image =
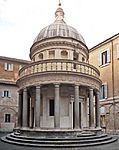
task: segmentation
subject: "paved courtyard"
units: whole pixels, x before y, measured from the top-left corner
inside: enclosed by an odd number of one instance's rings
[[[9,144],[5,143],[0,140],[0,150],[24,150],[22,149],[27,150],[48,150],[46,149],[51,150],[59,150],[59,148],[55,149],[57,148],[54,149],[50,148],[45,149],[47,148],[37,148],[31,147],[21,146]],[[118,139],[117,141],[113,143],[100,146],[87,147],[76,149],[78,148],[75,149],[71,148],[73,149],[68,148],[68,150],[119,150],[119,141]],[[5,136],[3,135],[7,135],[4,133],[0,133],[0,137]],[[119,135],[117,135],[115,136],[119,139]],[[62,150],[66,150],[66,148],[64,149],[60,149]]]

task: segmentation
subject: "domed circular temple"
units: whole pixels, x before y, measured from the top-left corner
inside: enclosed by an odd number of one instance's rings
[[[19,73],[20,76],[17,82],[20,89],[19,92],[20,96],[19,105],[19,126],[23,129],[24,127],[36,129],[71,129],[78,129],[82,130],[91,128],[94,129],[100,128],[99,102],[99,90],[101,83],[99,76],[99,71],[93,66],[88,63],[89,54],[88,49],[83,38],[79,32],[74,28],[66,24],[64,20],[64,13],[63,9],[59,6],[55,13],[56,20],[50,25],[41,30],[34,42],[30,50],[30,56],[32,63],[22,68]],[[93,108],[95,105],[95,114]]]
[[[19,126],[23,128],[25,127],[30,128],[47,129],[78,129],[83,130],[89,128],[95,128],[100,127],[99,102],[99,90],[101,83],[99,76],[99,71],[93,66],[88,63],[88,58],[89,56],[88,49],[83,38],[79,32],[74,28],[66,24],[64,20],[64,10],[60,7],[56,10],[55,15],[56,19],[55,22],[41,30],[34,42],[30,50],[30,56],[32,63],[22,68],[19,73],[20,77],[17,82],[20,89],[19,92],[20,96],[19,113]],[[93,108],[95,106],[95,114]],[[94,103],[94,96],[95,98],[95,105]]]

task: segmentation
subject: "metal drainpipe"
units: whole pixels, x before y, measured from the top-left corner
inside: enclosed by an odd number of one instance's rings
[[[114,87],[114,56],[113,49],[114,51],[113,46],[113,41],[111,41],[112,47],[112,96],[113,100],[112,98],[113,102],[113,119],[114,117],[113,126],[113,131],[115,134],[116,130],[116,124],[115,120],[116,122],[115,109],[115,100]]]

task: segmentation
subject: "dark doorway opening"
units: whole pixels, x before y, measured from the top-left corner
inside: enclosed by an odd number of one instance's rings
[[[49,116],[54,116],[54,99],[50,99],[49,102]]]

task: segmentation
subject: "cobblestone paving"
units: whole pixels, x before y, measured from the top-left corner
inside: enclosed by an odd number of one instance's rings
[[[119,141],[118,139],[117,141],[113,143],[100,146],[87,147],[83,148],[74,148],[76,149],[70,148],[72,149],[69,148],[65,149],[67,148],[63,149],[55,148],[56,149],[49,148],[45,149],[47,148],[36,148],[32,147],[20,146],[11,144],[5,143],[0,140],[0,150],[119,150]],[[0,133],[0,137],[1,137],[7,134],[3,133]],[[119,135],[117,135],[115,136],[119,139]]]

